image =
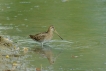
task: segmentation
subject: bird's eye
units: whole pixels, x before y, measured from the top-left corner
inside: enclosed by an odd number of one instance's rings
[[[54,28],[53,26],[52,28]]]

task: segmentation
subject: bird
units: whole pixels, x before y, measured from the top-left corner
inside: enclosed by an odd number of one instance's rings
[[[53,25],[51,25],[46,32],[40,33],[33,35],[29,35],[31,39],[35,40],[36,41],[41,43],[41,44],[43,48],[43,43],[50,41],[53,37],[53,32],[55,32],[63,41],[63,39],[58,33]]]

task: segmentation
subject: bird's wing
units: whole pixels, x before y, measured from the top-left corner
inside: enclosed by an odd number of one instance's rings
[[[33,40],[40,41],[44,40],[44,38],[45,38],[47,34],[45,33],[41,33],[34,35],[30,35],[30,36]]]

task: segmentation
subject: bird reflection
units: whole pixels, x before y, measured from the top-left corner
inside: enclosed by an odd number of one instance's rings
[[[59,52],[55,57],[52,51],[49,46],[44,47],[46,48],[41,48],[37,47],[32,50],[37,53],[42,54],[47,58],[50,64],[54,64],[57,58],[60,54]]]

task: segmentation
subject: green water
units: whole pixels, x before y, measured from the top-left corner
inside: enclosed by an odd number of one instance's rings
[[[53,40],[49,43],[48,44],[50,47],[54,55],[57,55],[61,50],[62,52],[56,60],[54,64],[50,67],[50,65],[47,59],[39,55],[33,54],[35,53],[29,54],[33,55],[32,60],[31,65],[33,65],[33,67],[37,67],[36,66],[40,67],[40,64],[42,64],[43,68],[49,70],[47,67],[49,67],[54,71],[106,71],[106,45],[105,46],[106,40],[106,19],[106,1],[104,0],[56,0],[0,0],[0,34],[11,38],[13,41],[18,42],[18,43],[20,47],[24,46],[32,48],[33,47],[40,47],[40,44],[37,43],[29,38],[28,35],[33,34],[35,34],[41,32],[46,31],[50,25],[54,25],[56,29],[64,40],[61,40],[55,33]]]

